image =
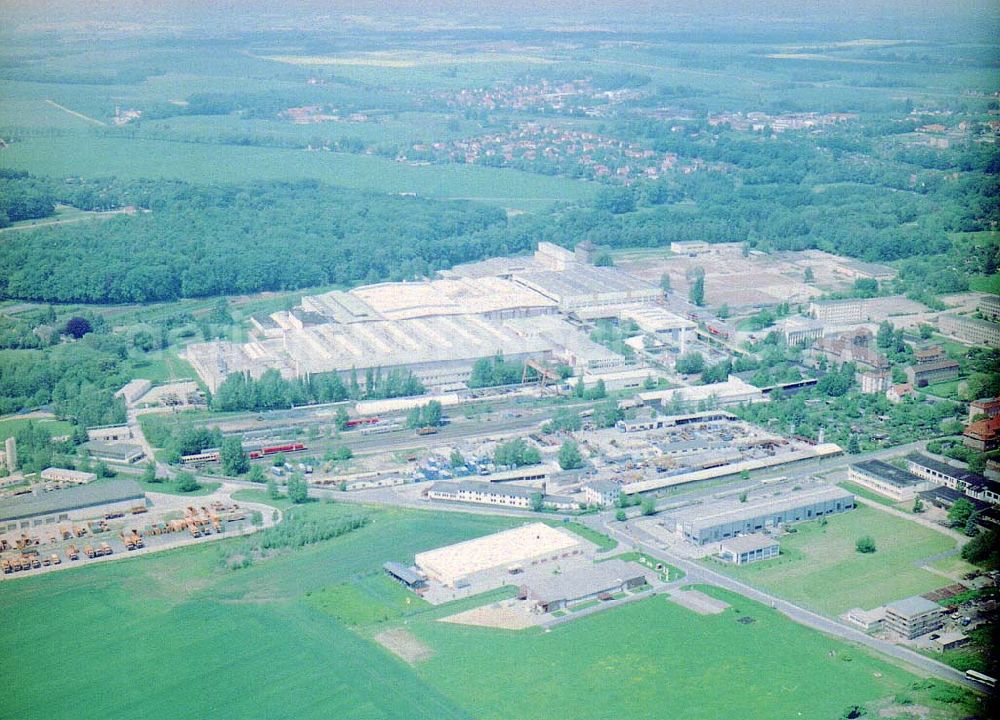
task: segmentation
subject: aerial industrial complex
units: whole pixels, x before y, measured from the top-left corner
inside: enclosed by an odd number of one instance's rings
[[[502,354],[511,360],[554,359],[581,372],[624,365],[624,359],[590,340],[587,335],[569,321],[570,316],[589,319],[631,317],[657,335],[683,346],[695,324],[655,304],[663,297],[661,289],[616,268],[591,266],[572,252],[543,241],[534,256],[455,267],[441,279],[373,285],[305,297],[298,308],[253,318],[253,340],[247,343],[215,342],[189,345],[185,355],[212,391],[232,372],[248,372],[255,377],[272,367],[288,378],[317,373],[340,373],[346,378],[351,371],[404,369],[412,372],[428,386],[445,386],[467,380],[476,359]]]

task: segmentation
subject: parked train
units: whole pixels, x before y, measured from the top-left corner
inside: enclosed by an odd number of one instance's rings
[[[251,459],[256,459],[280,453],[287,453],[298,452],[306,450],[307,446],[300,442],[292,442],[282,444],[261,446],[249,449],[248,454]],[[220,461],[220,448],[208,448],[199,453],[182,456],[181,461],[185,464],[197,464]]]
[[[364,418],[359,418],[348,420],[346,424],[346,429],[351,429],[378,424],[380,421],[380,417],[362,417]]]

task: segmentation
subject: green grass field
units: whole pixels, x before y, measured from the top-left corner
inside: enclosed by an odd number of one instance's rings
[[[613,549],[618,546],[618,541],[609,536],[594,530],[589,527],[578,522],[571,522],[565,523],[561,522],[549,521],[548,524],[554,527],[562,527],[597,545],[600,551],[604,552]]]
[[[921,593],[949,584],[947,579],[917,567],[917,560],[952,549],[957,545],[949,536],[873,508],[861,506],[855,510],[830,517],[825,527],[816,521],[796,525],[798,532],[781,538],[781,557],[777,560],[741,567],[726,566],[728,572],[741,579],[796,602],[832,615],[844,612],[854,607],[872,608],[884,603]],[[855,540],[862,535],[870,535],[876,540],[877,552],[866,556],[855,552]]]
[[[160,384],[182,379],[198,380],[197,374],[188,362],[178,357],[176,351],[172,349],[161,351],[154,351],[132,359],[131,364],[131,376],[136,379],[147,379],[156,384]]]
[[[374,510],[370,526],[338,539],[284,554],[237,572],[220,569],[221,544],[206,545],[0,584],[0,620],[8,630],[0,640],[0,656],[21,658],[9,677],[17,686],[6,693],[0,716],[22,718],[132,717],[137,718],[217,716],[231,718],[387,718],[469,718],[468,712],[430,687],[390,654],[354,633],[330,614],[314,607],[308,594],[376,573],[385,559],[411,560],[413,552],[495,531],[510,524],[501,518]],[[357,513],[357,507],[316,503],[306,513]]]
[[[978,291],[1000,295],[1000,273],[987,276],[981,275],[972,277],[970,281],[970,289]]]
[[[958,400],[958,391],[959,385],[965,382],[961,379],[957,379],[949,381],[931,384],[922,388],[918,388],[918,391],[945,398]]]
[[[510,519],[370,508],[371,524],[346,536],[260,560],[244,570],[223,570],[222,554],[229,541],[0,583],[0,655],[19,659],[8,668],[3,717],[56,719],[88,717],[365,718],[598,718],[648,715],[650,708],[670,708],[670,718],[761,717],[837,717],[847,705],[872,702],[908,688],[916,678],[897,667],[794,624],[769,609],[729,594],[720,595],[735,607],[718,616],[700,616],[656,596],[572,622],[551,630],[505,631],[437,623],[436,618],[514,594],[511,587],[433,608],[384,577],[379,567],[386,560],[410,561],[415,552],[510,527]],[[379,630],[403,625],[434,652],[432,657],[412,667],[369,639]],[[313,503],[297,511],[316,516],[358,513],[356,505]],[[751,625],[737,623],[741,614],[755,618]]]
[[[4,439],[12,436],[30,423],[48,430],[53,436],[57,436],[69,434],[73,432],[73,425],[68,421],[45,418],[20,418],[12,417],[6,419],[0,420],[0,439]]]
[[[435,651],[435,656],[417,666],[418,673],[446,696],[465,703],[476,718],[547,718],[567,716],[577,719],[621,717],[720,718],[838,717],[847,705],[862,704],[893,693],[912,682],[913,677],[866,654],[787,621],[783,616],[758,604],[721,591],[708,590],[734,606],[720,615],[702,617],[657,595],[559,626],[549,632],[529,631],[514,633],[481,628],[413,622],[408,628]],[[753,624],[736,622],[742,616],[753,617]],[[489,668],[489,672],[468,672],[468,668]],[[652,708],[659,708],[663,715],[650,714]]]
[[[7,148],[0,157],[0,167],[29,170],[34,173],[61,177],[69,175],[90,176],[115,175],[124,178],[173,178],[201,183],[216,184],[271,180],[314,179],[348,187],[387,193],[412,193],[431,198],[474,200],[507,208],[534,211],[557,202],[589,199],[596,191],[597,185],[565,178],[545,176],[510,170],[456,164],[415,166],[371,156],[264,147],[248,147],[120,138],[87,135],[83,137],[62,137],[28,138]]]
[[[864,498],[888,507],[894,507],[898,504],[891,499],[864,487],[848,481],[840,481],[838,485],[860,497]]]

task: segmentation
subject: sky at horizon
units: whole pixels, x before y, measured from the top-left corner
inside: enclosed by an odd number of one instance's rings
[[[822,33],[825,29],[838,37],[925,38],[982,41],[996,40],[1000,23],[1000,0],[895,0],[699,0],[517,0],[485,3],[471,0],[349,0],[283,0],[280,4],[269,0],[31,0],[27,2],[0,1],[0,28],[7,31],[63,24],[118,23],[164,25],[209,33],[219,33],[266,29],[293,29],[300,22],[305,30],[343,27],[343,17],[367,17],[389,22],[409,17],[441,20],[450,26],[533,27],[550,29],[580,27],[610,31],[685,31]]]

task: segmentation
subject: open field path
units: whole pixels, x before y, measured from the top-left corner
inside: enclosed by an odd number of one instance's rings
[[[50,99],[46,99],[46,103],[69,114],[99,126],[106,127],[106,123],[73,110],[57,103]]]

